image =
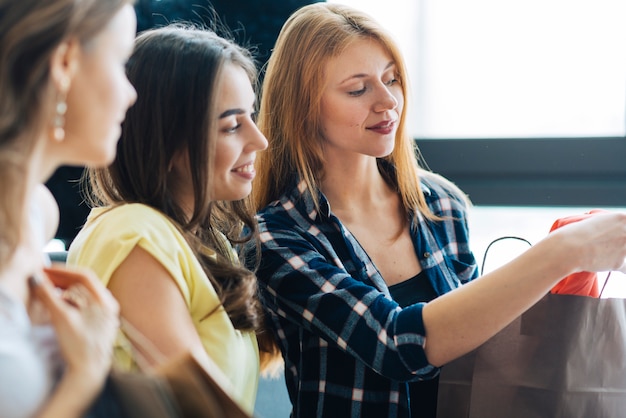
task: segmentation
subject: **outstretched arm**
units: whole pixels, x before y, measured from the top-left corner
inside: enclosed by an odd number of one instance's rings
[[[626,271],[626,214],[601,214],[576,224],[568,225],[552,233],[520,256],[498,269],[427,304],[423,309],[423,318],[426,332],[425,354],[432,365],[440,366],[472,350],[494,335],[529,308],[548,292],[550,288],[562,278],[572,273],[580,271],[598,271],[617,270]]]

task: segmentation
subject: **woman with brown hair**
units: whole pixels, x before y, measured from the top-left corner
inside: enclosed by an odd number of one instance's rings
[[[122,315],[168,359],[189,350],[216,363],[232,385],[227,390],[246,412],[253,412],[259,376],[259,351],[256,336],[262,322],[255,275],[239,263],[234,247],[255,240],[256,224],[249,200],[256,153],[268,145],[255,124],[255,67],[248,51],[210,31],[176,26],[145,31],[137,37],[134,52],[127,65],[127,73],[138,93],[138,99],[124,121],[116,159],[108,168],[90,170],[91,190],[96,206],[69,249],[68,263],[92,268],[119,301]],[[134,356],[131,348],[119,343],[116,360],[127,368],[133,367]]]
[[[124,64],[132,50],[136,27],[133,5],[123,0],[22,0],[0,2],[0,172],[0,417],[81,417],[100,391],[111,365],[113,343],[118,327],[118,305],[108,291],[90,273],[50,265],[43,252],[45,245],[53,236],[58,224],[58,206],[43,184],[60,165],[104,166],[113,160],[121,122],[137,95],[125,76]]]
[[[561,278],[576,270],[626,269],[626,214],[606,214],[556,231],[515,260],[480,278],[470,249],[466,217],[469,203],[461,191],[446,179],[419,167],[413,139],[406,133],[408,82],[403,58],[391,37],[374,19],[354,9],[337,4],[319,3],[301,8],[288,19],[280,33],[265,74],[258,125],[269,141],[268,150],[259,155],[258,174],[254,187],[262,245],[258,276],[262,298],[285,360],[286,381],[293,406],[292,417],[434,417],[436,413],[438,368],[483,343],[540,299]]]

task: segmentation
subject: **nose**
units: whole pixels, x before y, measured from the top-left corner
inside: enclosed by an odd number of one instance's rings
[[[379,87],[379,92],[375,105],[375,112],[383,112],[388,110],[392,110],[397,108],[399,104],[398,100],[392,92],[384,84]]]
[[[268,147],[268,142],[266,138],[263,134],[259,129],[255,123],[252,123],[252,127],[249,140],[248,147],[253,151],[257,151],[264,150]]]
[[[136,101],[138,96],[136,90],[132,84],[127,79],[128,93],[128,108],[130,108]]]

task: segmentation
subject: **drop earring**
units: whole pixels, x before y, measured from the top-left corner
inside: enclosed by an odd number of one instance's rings
[[[67,111],[67,101],[66,103],[67,92],[69,89],[69,79],[65,77],[61,83],[61,87],[59,92],[59,96],[55,105],[55,113],[53,121],[53,137],[55,141],[60,142],[65,139],[65,115]]]

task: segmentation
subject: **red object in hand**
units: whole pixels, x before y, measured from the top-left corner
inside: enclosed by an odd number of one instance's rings
[[[551,289],[551,293],[556,294],[564,294],[589,296],[598,298],[600,296],[597,273],[592,272],[576,272],[564,278]],[[587,213],[581,215],[577,215],[561,218],[555,221],[550,230],[550,232],[560,227],[571,223],[580,221],[589,217],[596,213],[600,213],[605,211],[598,209],[594,209]]]

